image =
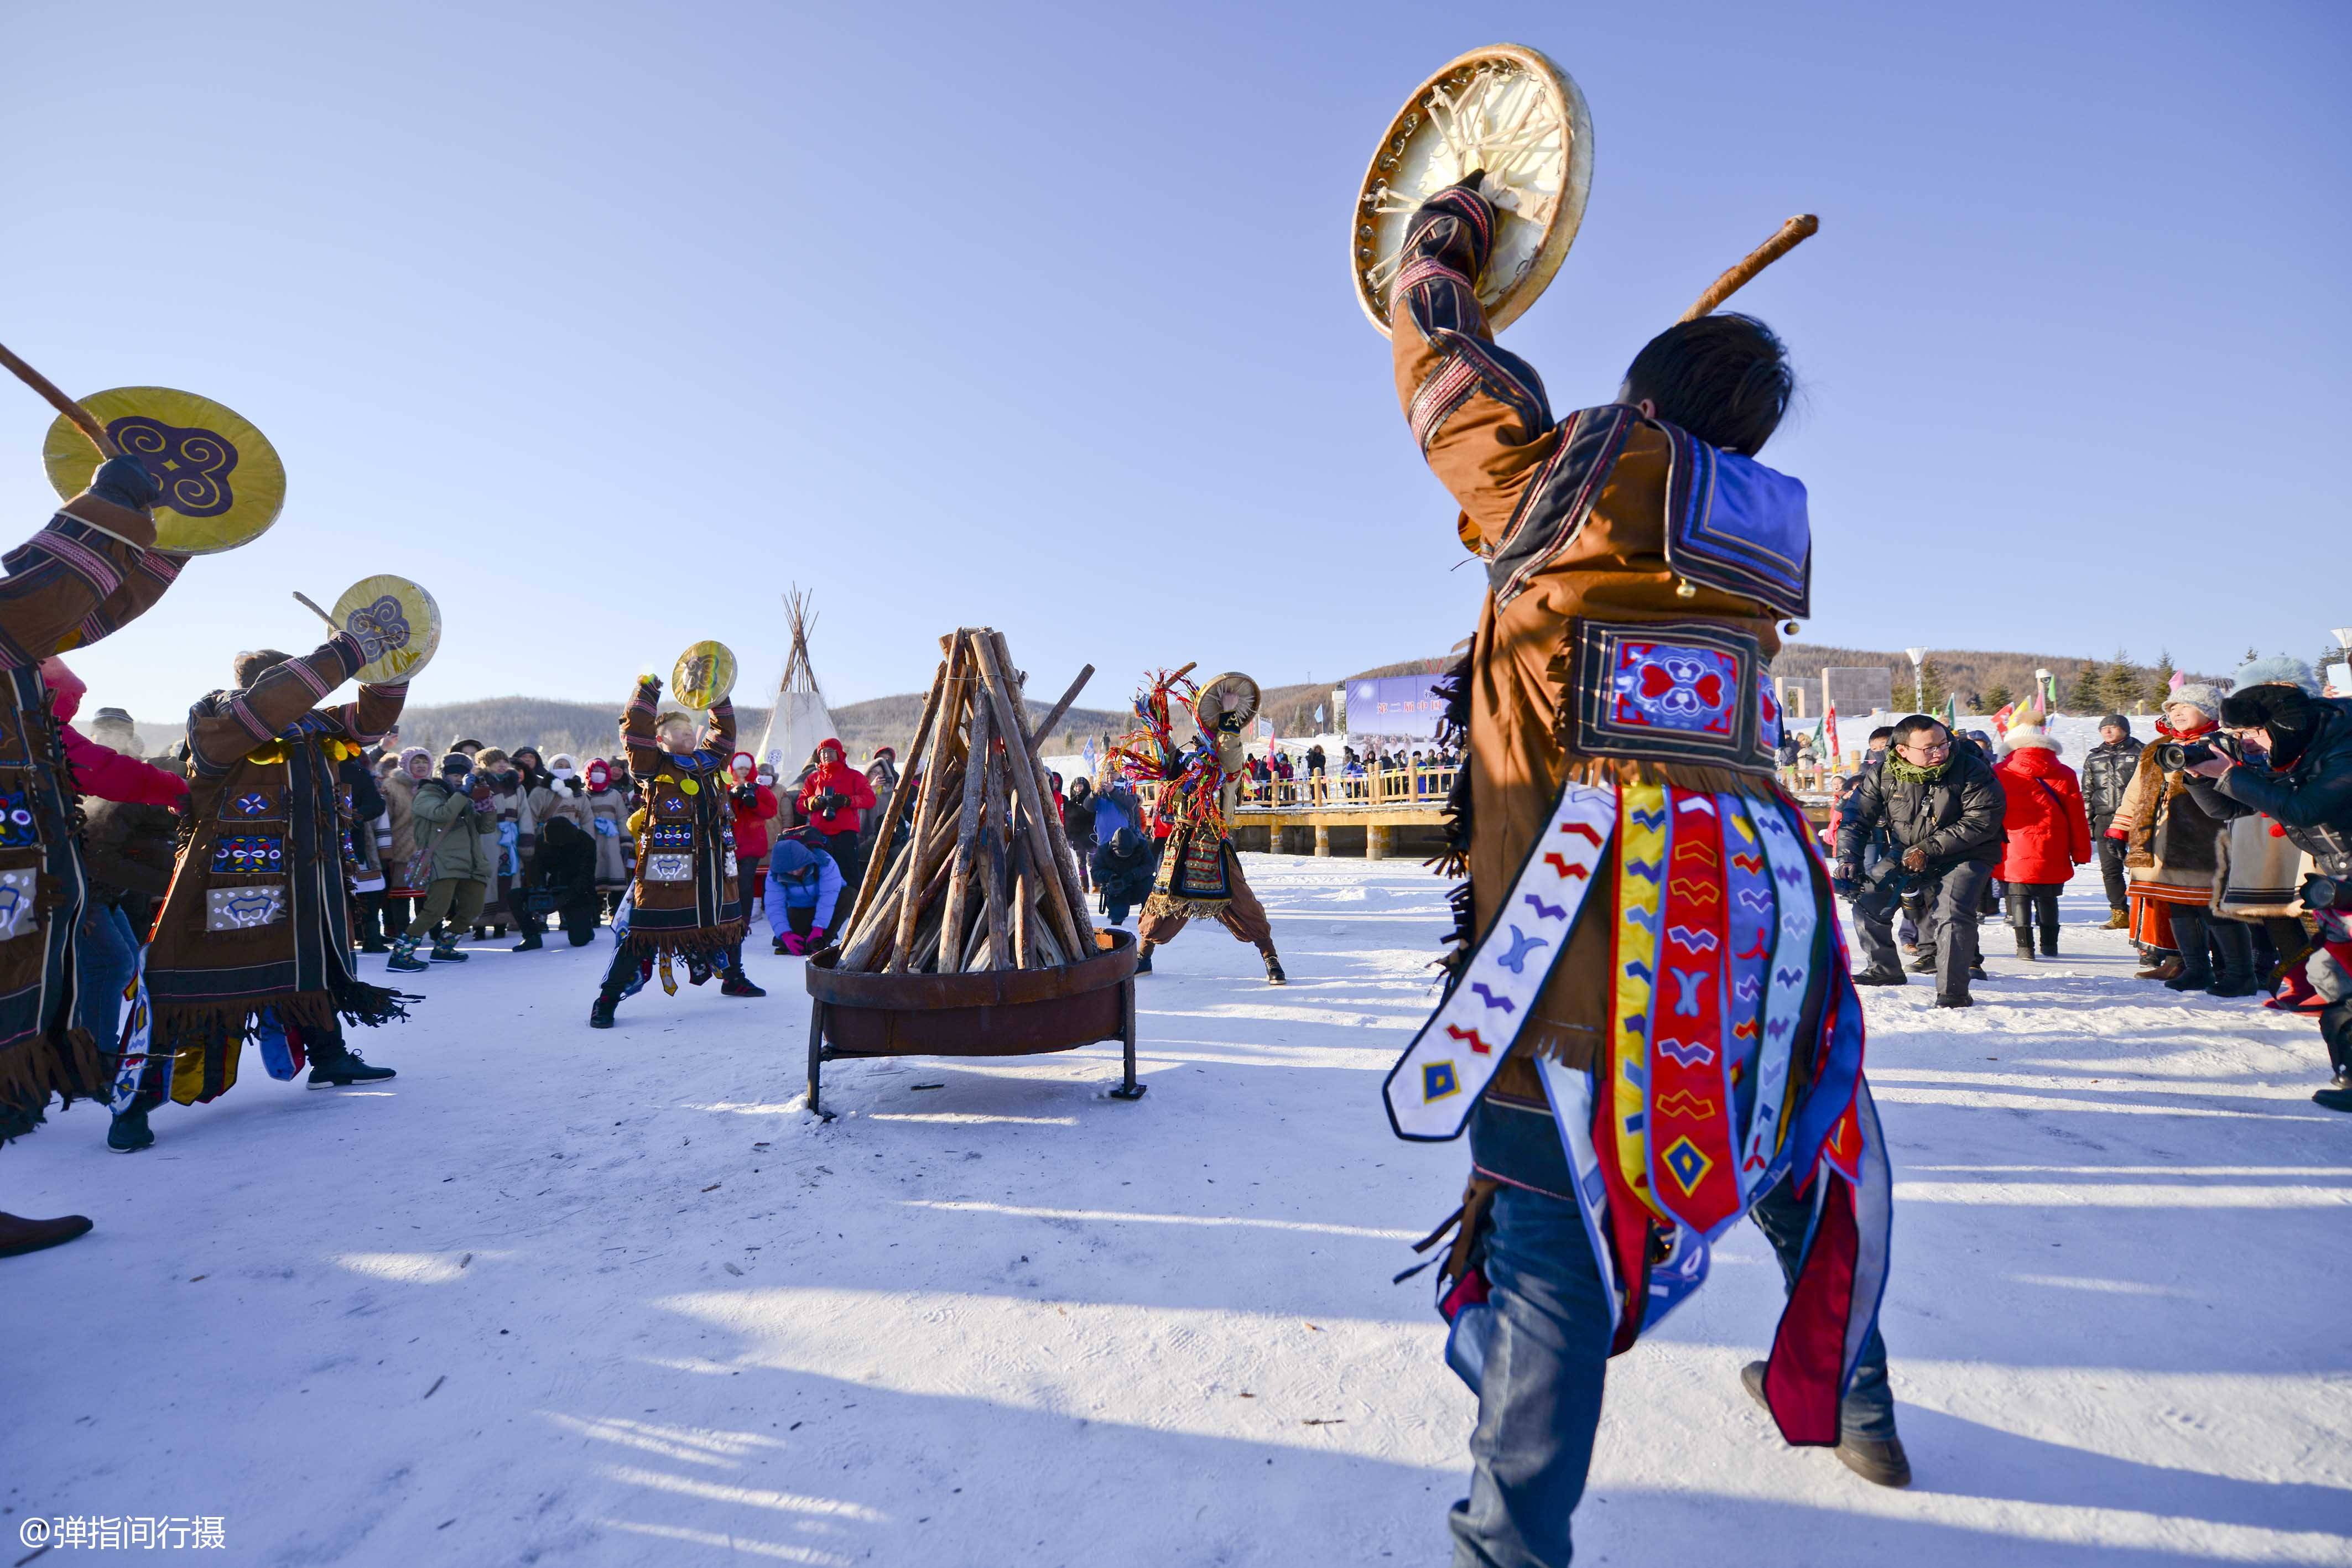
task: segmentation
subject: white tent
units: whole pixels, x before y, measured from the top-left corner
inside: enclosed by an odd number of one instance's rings
[[[809,658],[808,638],[816,619],[809,611],[809,597],[794,587],[784,598],[791,637],[791,652],[776,693],[770,723],[761,747],[760,758],[773,768],[781,786],[788,787],[810,759],[816,747],[837,733]]]

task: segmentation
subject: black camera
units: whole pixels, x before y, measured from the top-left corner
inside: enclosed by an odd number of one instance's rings
[[[2157,754],[2159,764],[2167,771],[2178,771],[2218,758],[2224,758],[2233,763],[2242,762],[2243,758],[2236,739],[2224,734],[2218,734],[2190,741],[2168,741],[2158,744]]]
[[[2306,874],[2298,895],[2308,912],[2352,910],[2352,880],[2317,873]]]

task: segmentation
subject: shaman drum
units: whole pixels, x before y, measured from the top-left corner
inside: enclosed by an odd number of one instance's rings
[[[676,700],[687,707],[706,711],[730,696],[737,677],[737,658],[725,644],[711,639],[694,643],[679,655],[672,673],[671,692]]]
[[[1423,200],[1477,169],[1489,176],[1481,185],[1498,210],[1498,233],[1479,295],[1496,331],[1520,316],[1549,283],[1575,237],[1586,205],[1592,169],[1591,122],[1584,98],[1570,77],[1535,48],[1500,44],[1458,56],[1417,89],[1391,122],[1366,171],[1351,221],[1350,272],[1357,298],[1374,326],[1387,336],[1406,224]]]
[[[162,387],[122,387],[101,392],[80,402],[126,455],[138,457],[163,486],[165,496],[155,510],[157,549],[189,554],[218,553],[248,542],[271,527],[282,509],[287,478],[278,453],[258,430],[231,409],[195,394]],[[60,497],[68,497],[83,490],[96,461],[90,441],[77,425],[61,414],[47,432],[43,450],[44,469]]]
[[[422,670],[436,651],[443,626],[436,601],[422,586],[393,574],[378,574],[361,580],[340,596],[331,613],[335,624],[360,641],[366,662],[355,675],[364,685],[389,685],[407,681]]]

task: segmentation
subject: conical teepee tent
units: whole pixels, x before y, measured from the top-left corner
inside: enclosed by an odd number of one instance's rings
[[[774,768],[780,785],[788,786],[810,758],[817,745],[837,733],[809,657],[808,638],[816,619],[809,611],[809,596],[793,587],[784,599],[791,638],[791,652],[777,690],[769,726],[759,753],[761,759]]]

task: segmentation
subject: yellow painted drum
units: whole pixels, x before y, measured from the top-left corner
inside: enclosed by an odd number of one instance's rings
[[[690,645],[677,660],[671,681],[671,693],[676,701],[688,707],[705,711],[730,696],[739,671],[736,657],[724,643],[708,639]]]
[[[286,475],[278,452],[257,428],[229,408],[195,394],[162,387],[122,387],[79,400],[125,454],[139,458],[163,486],[164,499],[155,509],[158,549],[205,555],[231,549],[256,538],[278,519],[285,498]],[[62,498],[81,493],[100,457],[81,430],[60,415],[46,434],[42,452],[46,473]]]
[[[334,622],[360,642],[367,661],[356,674],[357,681],[366,685],[393,685],[413,678],[436,653],[442,627],[436,602],[423,587],[395,575],[379,574],[362,579],[341,594],[331,612]]]

